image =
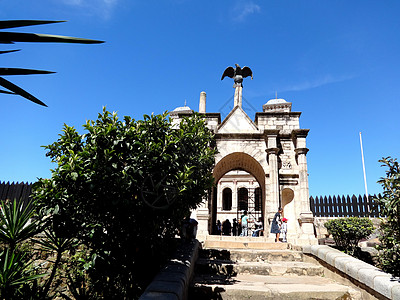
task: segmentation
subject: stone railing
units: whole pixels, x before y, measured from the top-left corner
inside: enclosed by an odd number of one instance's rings
[[[373,266],[357,259],[329,246],[321,245],[312,245],[310,246],[303,246],[303,253],[313,255],[321,261],[341,272],[346,277],[353,281],[355,280],[359,286],[360,285],[371,292],[376,294],[377,293],[393,300],[400,299],[400,284],[399,279],[394,279],[392,276]]]
[[[170,259],[166,265],[156,276],[139,299],[142,300],[158,299],[175,300],[180,300],[187,299],[190,282],[194,273],[194,267],[197,260],[200,244],[197,240],[192,240],[192,241],[184,243],[179,247],[174,256]]]

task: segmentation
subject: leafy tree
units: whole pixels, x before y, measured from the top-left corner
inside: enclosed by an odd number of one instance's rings
[[[29,33],[11,32],[0,31],[0,43],[7,44],[12,44],[15,42],[32,42],[73,43],[88,44],[99,43],[103,43],[103,41],[92,40],[65,36]],[[17,94],[31,101],[43,106],[48,106],[35,97],[18,86],[7,80],[2,77],[0,77],[0,85],[7,90],[0,90],[0,93],[7,94]],[[8,20],[4,21],[0,21],[0,30],[27,26],[47,24],[63,22],[65,21],[27,20]],[[55,73],[50,71],[15,68],[8,68],[0,67],[0,76],[14,75],[48,74]],[[4,54],[19,51],[19,50],[10,50],[0,51],[0,54]]]
[[[52,179],[40,179],[34,186],[34,196],[39,201],[41,209],[52,212],[52,220],[57,233],[67,238],[78,238],[90,249],[91,255],[86,265],[93,284],[101,297],[110,298],[134,298],[141,293],[140,286],[145,285],[168,252],[168,243],[173,240],[184,217],[201,203],[213,181],[211,170],[213,166],[215,150],[210,147],[213,139],[212,135],[199,115],[195,115],[182,121],[179,128],[173,128],[167,114],[144,116],[144,120],[136,121],[126,116],[122,122],[115,113],[109,113],[105,108],[96,121],[88,121],[84,126],[86,133],[81,135],[72,127],[65,125],[59,140],[45,147],[48,151],[47,155],[58,165],[52,172]]]
[[[379,159],[383,166],[387,167],[386,176],[378,181],[383,187],[383,193],[373,198],[381,208],[380,214],[386,216],[386,217],[382,219],[379,238],[381,243],[378,247],[379,251],[380,249],[378,258],[380,266],[384,271],[389,273],[396,277],[400,277],[400,168],[399,163],[397,160],[390,157]]]
[[[354,254],[360,240],[369,236],[373,232],[374,228],[371,220],[367,218],[350,217],[348,218],[340,218],[331,220],[325,223],[325,227],[326,227],[328,231],[333,237],[337,246],[344,250],[348,254],[352,255]]]

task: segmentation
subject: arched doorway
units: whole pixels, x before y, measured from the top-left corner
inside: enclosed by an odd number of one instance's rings
[[[211,217],[211,229],[218,220],[223,221],[229,219],[231,223],[235,217],[238,220],[245,210],[248,211],[249,219],[253,221],[264,216],[265,188],[265,173],[260,163],[248,154],[238,152],[227,155],[218,162],[214,169],[215,186],[210,207]]]

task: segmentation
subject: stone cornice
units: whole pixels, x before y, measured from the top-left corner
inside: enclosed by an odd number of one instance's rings
[[[294,129],[292,132],[292,138],[306,138],[310,130],[311,129]]]
[[[301,113],[302,112],[256,112],[255,117],[255,123],[257,124],[259,116],[260,117],[276,117],[283,116],[288,117],[286,116],[293,117],[300,117]]]
[[[273,136],[277,137],[279,134],[280,130],[276,129],[264,129],[264,132],[263,133],[265,137],[272,136]]]
[[[295,151],[297,155],[304,154],[306,155],[308,153],[309,149],[307,148],[298,148],[296,149],[295,150]]]
[[[264,151],[266,151],[268,155],[274,154],[276,155],[278,154],[280,149],[278,148],[268,148]]]
[[[233,139],[243,139],[247,140],[249,139],[256,140],[260,140],[264,139],[264,135],[260,133],[216,133],[215,136],[216,139],[228,139],[226,140]]]
[[[221,114],[219,113],[200,113],[200,115],[204,115],[206,119],[207,117],[207,119],[210,118],[218,118],[218,124],[222,123],[221,122]]]

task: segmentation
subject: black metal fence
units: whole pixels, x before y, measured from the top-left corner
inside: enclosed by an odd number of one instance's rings
[[[369,195],[368,200],[365,195],[359,195],[358,197],[354,195],[352,196],[346,195],[348,196],[330,196],[310,197],[310,202],[311,210],[315,217],[382,217],[380,207],[372,200],[373,196]]]
[[[24,203],[28,203],[27,202],[31,193],[32,184],[28,183],[20,183],[0,182],[0,200],[13,200],[15,199],[23,201]]]

